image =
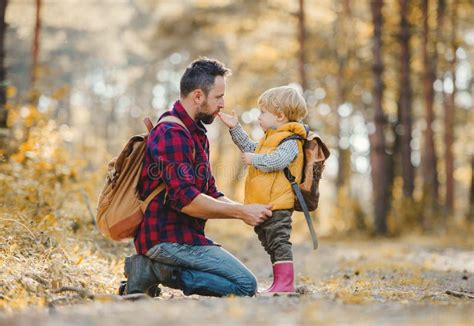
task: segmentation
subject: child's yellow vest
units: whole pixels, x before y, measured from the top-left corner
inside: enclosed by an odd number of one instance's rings
[[[245,186],[245,204],[272,204],[272,210],[287,209],[293,209],[295,198],[290,183],[285,176],[283,170],[271,172],[264,172],[252,166],[249,166]],[[294,122],[290,122],[285,124],[276,130],[268,130],[258,144],[255,153],[258,154],[267,154],[273,152],[285,138],[294,135],[298,135],[304,138],[306,137],[306,131],[303,124]],[[298,145],[298,154],[288,167],[295,178],[297,183],[301,181],[304,158],[302,141],[297,141]]]

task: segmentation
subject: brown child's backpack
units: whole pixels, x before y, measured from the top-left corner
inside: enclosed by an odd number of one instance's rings
[[[317,209],[319,202],[319,182],[324,168],[324,164],[330,155],[329,150],[318,135],[307,128],[307,136],[303,139],[299,136],[291,136],[283,140],[282,142],[289,140],[303,140],[304,163],[301,183],[297,184],[295,178],[287,167],[284,170],[285,175],[291,184],[296,197],[294,210],[304,212],[312,237],[314,249],[317,249],[318,245],[316,234],[314,230],[309,212]]]
[[[108,238],[115,240],[121,240],[134,237],[137,229],[143,220],[143,215],[148,205],[155,196],[166,188],[163,182],[144,200],[140,200],[137,191],[137,187],[139,180],[148,136],[153,126],[150,120],[147,117],[144,122],[148,129],[148,133],[131,137],[118,156],[112,159],[108,164],[107,171],[106,182],[99,196],[97,208],[96,223],[101,233]],[[184,124],[179,118],[172,116],[166,116],[157,123],[169,122],[176,123],[186,128]]]

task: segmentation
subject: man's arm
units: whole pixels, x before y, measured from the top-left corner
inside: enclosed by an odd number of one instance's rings
[[[206,194],[201,193],[195,186],[195,176],[192,164],[193,158],[192,153],[194,144],[188,133],[181,126],[173,125],[167,125],[165,123],[158,128],[164,128],[161,137],[157,137],[155,145],[151,152],[155,160],[160,163],[160,175],[166,186],[167,194],[167,203],[174,209],[194,217],[203,219],[218,218],[230,218],[241,219],[247,224],[255,226],[262,222],[271,215],[271,205],[244,205],[236,203],[230,203],[218,200]],[[217,197],[221,197],[214,186],[211,194]]]
[[[220,197],[216,199],[204,194],[199,194],[187,205],[181,209],[181,212],[194,217],[205,219],[220,219],[227,218],[240,219],[250,225],[255,226],[261,223],[272,215],[271,209],[271,205],[263,205],[259,204],[243,205],[235,202],[225,197]]]
[[[217,200],[227,203],[234,204],[241,204],[237,202],[236,202],[225,196],[220,196],[222,197],[218,197]]]

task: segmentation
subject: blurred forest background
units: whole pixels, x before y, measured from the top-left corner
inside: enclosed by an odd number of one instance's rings
[[[103,170],[107,160],[118,152],[128,137],[144,131],[142,118],[149,115],[154,120],[179,97],[179,78],[189,62],[201,55],[218,58],[233,70],[226,96],[226,111],[237,110],[245,127],[256,140],[262,135],[257,120],[256,98],[269,87],[291,84],[303,91],[309,107],[307,122],[330,146],[332,154],[325,171],[319,216],[325,223],[322,232],[345,231],[356,228],[368,228],[382,234],[410,224],[429,228],[473,216],[474,118],[473,112],[474,14],[472,2],[459,0],[386,1],[384,6],[376,1],[277,1],[145,1],[37,1],[3,1],[1,84],[0,93],[3,161],[15,171],[25,165],[37,170],[38,178],[21,177],[23,183],[55,188],[74,179],[82,181],[90,173]],[[231,198],[243,199],[243,173],[236,149],[222,124],[216,121],[209,130],[213,152],[211,156],[219,187]],[[100,183],[86,190],[93,206]],[[28,189],[15,188],[16,195],[28,194]],[[60,184],[40,182],[45,176]]]
[[[34,240],[47,248],[54,248],[61,235],[76,251],[68,250],[69,259],[78,265],[88,258],[73,235],[97,233],[93,226],[96,200],[104,180],[107,161],[117,154],[130,135],[146,131],[142,121],[146,115],[155,120],[179,97],[179,79],[186,66],[198,56],[214,57],[225,63],[234,72],[227,82],[225,111],[237,110],[244,126],[255,140],[263,136],[257,122],[256,99],[267,88],[290,84],[302,91],[310,111],[306,121],[322,138],[331,149],[321,186],[321,203],[315,218],[319,234],[325,236],[343,236],[348,234],[397,235],[415,231],[439,234],[451,229],[471,236],[474,219],[474,82],[474,6],[471,0],[393,0],[389,1],[311,0],[156,0],[97,1],[93,0],[0,0],[0,178],[1,250],[10,254]],[[219,188],[231,198],[243,200],[244,169],[226,128],[217,119],[209,128],[212,164]],[[253,231],[240,223],[230,228],[220,220],[209,224],[210,232],[235,237],[236,231],[253,238]],[[295,218],[295,237],[309,238],[303,218]]]

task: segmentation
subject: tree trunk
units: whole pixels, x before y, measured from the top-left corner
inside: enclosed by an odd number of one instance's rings
[[[472,156],[471,157],[471,178],[470,197],[469,207],[468,209],[469,219],[474,225],[474,155]]]
[[[6,155],[8,151],[8,136],[9,132],[7,124],[8,116],[8,111],[6,107],[6,88],[8,83],[6,79],[5,56],[5,38],[7,26],[5,19],[6,10],[8,2],[7,0],[0,0],[0,156]]]
[[[305,19],[304,0],[299,0],[298,23],[298,29],[299,31],[298,35],[299,43],[299,55],[298,59],[300,80],[301,86],[304,92],[307,88],[307,83],[305,71],[305,65],[306,61],[305,54],[305,41],[306,35],[305,37],[306,32],[305,27]]]
[[[351,168],[351,154],[349,148],[343,148],[339,143],[338,148],[338,173],[336,181],[336,185],[338,189],[346,185],[349,180],[350,176]],[[344,65],[341,61],[345,60],[338,60],[338,74],[336,77],[336,96],[335,107],[337,108],[345,102],[345,92],[343,82],[344,84]],[[348,135],[343,134],[341,127],[342,117],[336,112],[337,122],[337,126],[338,140]]]
[[[408,19],[408,4],[409,0],[400,0],[400,43],[401,47],[400,64],[400,90],[399,107],[400,129],[396,131],[400,136],[400,150],[401,168],[403,183],[403,193],[405,197],[412,198],[414,189],[414,168],[411,159],[412,122],[412,93],[410,75],[410,60],[411,56],[410,45],[410,40],[411,34]]]
[[[6,77],[6,71],[4,63],[5,59],[5,38],[7,26],[5,21],[5,17],[6,9],[8,2],[7,0],[0,0],[0,129],[7,128],[7,115],[8,113],[5,107],[6,101],[6,88],[7,84]]]
[[[436,62],[436,57],[430,55],[429,44],[430,39],[429,20],[429,0],[423,0],[422,6],[423,12],[423,36],[422,40],[424,73],[423,88],[425,108],[425,117],[426,127],[424,133],[424,147],[422,164],[423,178],[423,195],[424,199],[423,202],[427,205],[428,213],[426,217],[431,217],[434,215],[438,201],[438,188],[437,165],[437,159],[435,149],[433,128],[434,116],[433,106],[434,100],[434,93],[433,84],[435,80]],[[424,218],[424,222],[428,221]]]
[[[335,48],[335,54],[337,65],[336,87],[335,94],[335,105],[336,109],[346,102],[346,89],[345,85],[346,75],[346,70],[351,53],[348,40],[347,40],[351,34],[347,27],[351,25],[348,21],[351,15],[350,1],[344,0],[343,3],[342,13],[336,8],[337,17],[334,23],[334,38],[338,44]],[[351,169],[351,154],[349,149],[342,148],[339,144],[338,149],[338,173],[336,181],[336,185],[339,190],[342,187],[349,181]],[[339,140],[343,137],[350,135],[344,135],[341,129],[342,118],[337,112],[337,135]]]
[[[31,82],[31,89],[34,90],[35,88],[35,84],[37,80],[38,76],[38,64],[39,48],[39,44],[41,25],[41,0],[36,0],[36,16],[34,34],[33,44],[32,51],[32,59]]]
[[[452,54],[453,52],[452,58],[448,63],[448,74],[451,78],[453,85],[452,92],[445,92],[445,110],[444,123],[445,163],[446,187],[445,200],[445,206],[448,213],[452,213],[454,209],[454,160],[452,147],[454,142],[454,126],[455,104],[454,100],[456,88],[455,84],[456,78],[456,52],[457,48],[456,39],[457,1],[455,0],[452,5],[451,26],[451,32],[450,39]],[[440,0],[441,3],[445,1]]]
[[[373,38],[373,75],[374,85],[373,96],[375,131],[370,136],[372,177],[374,204],[374,219],[375,233],[384,235],[387,231],[387,226],[386,219],[389,208],[389,191],[387,167],[388,163],[384,133],[384,129],[386,121],[382,106],[383,90],[384,89],[382,76],[383,72],[382,49],[382,27],[383,21],[382,12],[383,0],[371,0],[371,7],[374,31]]]
[[[120,128],[117,124],[117,120],[116,116],[117,116],[116,110],[118,99],[112,98],[109,102],[110,106],[109,111],[105,116],[105,122],[104,127],[105,131],[106,147],[108,152],[111,153],[117,150],[116,145],[117,147],[116,137],[113,137],[116,131],[116,130]]]

